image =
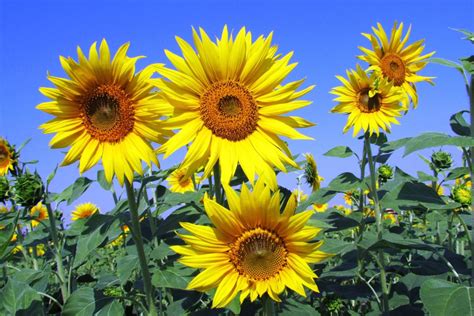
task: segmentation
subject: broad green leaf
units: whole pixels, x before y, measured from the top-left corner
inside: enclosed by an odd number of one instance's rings
[[[454,180],[465,176],[466,175],[470,174],[470,172],[469,168],[465,167],[460,167],[452,169],[446,178],[446,180]]]
[[[336,191],[330,190],[327,188],[322,188],[312,193],[306,200],[302,202],[298,205],[297,212],[299,212],[305,210],[313,204],[315,203],[320,204],[324,204],[331,200],[335,196],[340,192]]]
[[[104,170],[99,170],[97,173],[97,180],[99,184],[103,189],[108,191],[112,188],[113,182],[109,183],[106,179]]]
[[[152,280],[152,284],[157,287],[161,287],[179,289],[186,289],[187,286],[191,279],[190,275],[195,270],[187,268],[170,267],[165,269],[161,268],[156,268],[153,272]]]
[[[163,242],[161,242],[161,243],[157,248],[153,249],[151,253],[150,254],[150,258],[156,260],[162,260],[166,258],[168,256],[174,254],[174,252],[169,248],[170,246]]]
[[[324,154],[326,156],[344,158],[346,158],[351,156],[355,154],[354,153],[349,147],[345,146],[338,146],[331,149]]]
[[[55,196],[55,198],[56,202],[67,201],[67,205],[69,205],[83,194],[89,187],[92,182],[93,181],[85,177],[81,177],[77,179],[76,180],[76,181],[62,192]]]
[[[460,60],[462,64],[465,71],[472,75],[474,75],[474,55],[472,55],[472,56],[464,58],[461,58]]]
[[[0,294],[0,305],[4,310],[8,312],[8,315],[15,315],[19,311],[28,309],[34,301],[41,301],[40,295],[32,288],[26,283],[12,278],[9,278],[5,286],[1,289]]]
[[[353,174],[348,172],[346,172],[339,175],[330,182],[327,188],[333,191],[345,192],[351,190],[360,188],[361,182],[361,180]]]
[[[277,315],[284,316],[298,316],[317,315],[319,314],[316,309],[309,304],[300,302],[294,299],[289,299],[284,303],[286,304],[281,305],[281,312]]]
[[[430,315],[437,316],[442,316],[446,315],[453,316],[463,316],[474,315],[474,288],[461,285],[438,279],[431,279],[424,282],[421,287],[420,296],[426,308],[430,313]]]
[[[99,228],[89,234],[80,236],[78,240],[76,248],[76,252],[74,262],[74,267],[78,267],[87,260],[88,256],[93,252],[105,241],[106,235],[102,233]]]
[[[419,181],[423,182],[430,181],[437,181],[437,178],[432,175],[430,175],[424,172],[420,171],[417,172],[417,173],[419,180]]]
[[[121,283],[123,286],[130,278],[130,277],[134,271],[138,268],[138,263],[139,263],[137,255],[127,255],[127,256],[116,258],[117,264],[117,273]]]
[[[384,152],[389,152],[394,151],[404,146],[410,139],[411,138],[403,138],[398,140],[386,143],[383,146],[382,144],[381,151]]]
[[[429,133],[424,133],[416,137],[410,139],[405,145],[405,151],[403,156],[406,156],[413,152],[423,149],[433,147],[437,147],[449,145],[457,146],[462,147],[469,147],[474,146],[474,138],[463,136],[454,136],[454,137],[441,133],[431,132],[427,132]]]
[[[124,315],[124,309],[121,303],[117,300],[112,300],[112,301],[108,303],[98,311],[95,315],[96,316],[113,316]]]
[[[93,315],[95,308],[96,300],[95,302],[94,292],[92,288],[86,287],[82,287],[84,288],[80,288],[73,292],[67,300],[63,308],[62,316],[88,316]]]
[[[470,136],[470,126],[466,121],[463,116],[464,113],[469,113],[469,111],[461,111],[456,113],[450,117],[450,124],[451,128],[457,135],[464,136]]]
[[[463,69],[461,65],[453,61],[448,60],[441,58],[433,58],[429,59],[429,63],[430,62],[457,69],[462,75],[463,73]]]
[[[474,33],[470,31],[463,29],[454,29],[453,27],[453,31],[454,30],[462,33],[467,36],[466,37],[462,39],[465,39],[471,41],[471,43],[474,43]]]
[[[169,192],[169,193],[165,195],[164,202],[165,203],[173,206],[184,203],[190,203],[192,202],[199,203],[204,194],[204,190],[201,190],[197,192],[191,192],[179,193]]]

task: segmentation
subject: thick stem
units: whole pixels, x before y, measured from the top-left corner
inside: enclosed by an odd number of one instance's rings
[[[263,316],[272,316],[276,315],[275,310],[275,306],[274,302],[269,296],[265,295],[262,299],[263,299]]]
[[[53,240],[56,265],[57,271],[57,275],[59,280],[62,297],[65,303],[69,296],[69,287],[68,287],[65,275],[61,251],[61,246],[59,242],[58,233],[57,231],[55,215],[49,203],[45,203],[47,209],[50,227],[51,236]]]
[[[474,283],[474,223],[474,185],[471,185],[471,212],[472,220],[471,224],[472,224],[470,248],[471,248],[471,283]],[[471,137],[474,137],[474,75],[471,75],[470,85],[468,85],[468,90],[470,105],[470,116],[471,120],[470,131]],[[471,167],[470,169],[471,183],[474,179],[474,147],[470,147],[470,155]],[[468,230],[465,232],[469,234]]]
[[[222,186],[221,183],[221,174],[220,167],[218,163],[217,162],[214,166],[214,191],[217,202],[217,203],[222,204],[223,202],[221,191]]]
[[[371,186],[371,190],[374,201],[374,205],[376,221],[377,233],[378,240],[381,241],[383,237],[383,233],[382,216],[377,192],[376,183],[376,178],[375,163],[372,156],[371,147],[369,139],[369,135],[367,132],[364,139],[365,143],[369,166],[370,170]],[[384,254],[382,249],[378,249],[378,263],[380,271],[380,278],[382,293],[382,314],[389,314],[389,306],[388,301],[389,289],[387,284],[385,266]]]
[[[151,278],[145,253],[141,230],[140,226],[138,210],[133,187],[126,179],[125,184],[126,188],[130,214],[132,227],[132,236],[134,240],[136,247],[141,270],[142,274],[148,310],[147,315],[153,316],[157,315],[155,306],[154,301],[153,288],[151,282]]]

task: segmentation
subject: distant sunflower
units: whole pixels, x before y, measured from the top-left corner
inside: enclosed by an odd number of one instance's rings
[[[296,197],[292,195],[281,215],[280,210],[280,194],[278,190],[272,195],[268,186],[264,186],[263,180],[259,179],[255,185],[253,193],[243,184],[240,196],[227,185],[226,190],[230,210],[222,206],[205,196],[204,205],[207,214],[215,227],[198,225],[191,223],[181,223],[182,227],[193,235],[179,235],[188,245],[170,247],[177,253],[183,255],[179,261],[188,267],[205,269],[188,284],[188,289],[207,291],[217,287],[213,301],[213,307],[225,307],[240,292],[240,302],[249,296],[252,301],[266,293],[275,301],[280,301],[278,296],[287,287],[301,295],[306,296],[304,286],[318,293],[318,288],[314,281],[317,277],[308,264],[319,262],[331,256],[318,250],[323,241],[311,243],[321,229],[305,225],[313,214],[312,209],[295,215]]]
[[[308,184],[311,185],[312,189],[313,192],[317,191],[320,187],[320,185],[323,180],[323,178],[319,175],[314,157],[311,153],[305,153],[304,156],[306,160],[304,176],[305,179]]]
[[[46,206],[41,203],[43,202],[39,201],[36,205],[32,207],[30,211],[30,215],[32,219],[31,225],[33,228],[39,225],[41,221],[45,221],[44,220],[49,218]]]
[[[88,202],[89,203],[85,203],[77,205],[75,209],[72,213],[72,220],[75,221],[75,220],[87,218],[98,212],[98,208],[95,204]]]
[[[349,114],[348,120],[343,132],[345,132],[353,126],[353,136],[355,137],[361,129],[370,134],[374,133],[379,134],[379,127],[388,132],[390,132],[391,123],[399,124],[396,118],[401,116],[402,107],[400,104],[403,98],[401,94],[401,90],[385,79],[378,77],[373,74],[370,77],[358,64],[355,70],[347,71],[348,80],[341,76],[336,76],[344,85],[332,88],[331,93],[338,96],[334,100],[340,103],[330,111],[337,113],[345,113]]]
[[[14,170],[14,164],[16,163],[14,155],[15,155],[14,150],[11,146],[5,139],[1,138],[0,139],[0,176],[3,176],[7,174],[9,170],[12,171]]]
[[[318,204],[316,203],[312,205],[314,211],[317,212],[321,213],[326,211],[328,208],[328,204],[326,203],[322,204]]]
[[[39,257],[44,256],[46,252],[46,248],[44,244],[39,244],[33,247],[28,247],[28,251],[31,255],[35,255]],[[36,255],[35,253],[36,251]]]
[[[275,167],[286,172],[285,164],[297,167],[286,144],[280,139],[279,135],[294,139],[313,139],[298,132],[295,128],[309,127],[314,125],[299,117],[281,115],[309,105],[311,101],[297,100],[311,90],[313,86],[297,91],[304,79],[280,85],[297,64],[289,63],[292,53],[282,56],[276,54],[277,48],[271,44],[272,34],[265,38],[261,36],[254,41],[251,33],[242,28],[234,38],[225,25],[221,38],[213,43],[204,30],[200,28],[200,36],[193,28],[193,37],[196,50],[180,37],[176,38],[184,56],[182,57],[168,51],[164,51],[176,69],[161,68],[157,71],[168,80],[156,79],[152,81],[161,91],[162,96],[174,107],[174,115],[165,125],[170,129],[181,129],[178,133],[169,139],[160,149],[166,158],[178,149],[192,142],[182,163],[189,176],[200,167],[204,165],[204,178],[208,177],[217,162],[220,166],[222,183],[228,184],[239,163],[246,175],[252,182],[256,174],[276,187]]]
[[[98,52],[95,43],[90,47],[88,60],[79,47],[77,51],[79,59],[78,63],[71,58],[60,57],[61,64],[70,79],[48,76],[48,78],[57,88],[40,88],[41,93],[53,100],[39,104],[37,108],[57,117],[39,127],[46,133],[57,133],[50,142],[51,148],[61,148],[71,146],[61,165],[68,165],[80,159],[79,172],[84,172],[96,164],[101,158],[107,181],[111,182],[114,174],[122,186],[125,178],[131,183],[133,179],[133,172],[143,173],[141,161],[158,164],[158,161],[149,141],[164,143],[160,117],[170,112],[171,108],[152,91],[153,87],[147,81],[158,65],[151,65],[135,75],[135,62],[142,57],[131,58],[126,55],[129,45],[125,44],[120,47],[112,60],[107,42],[103,39]]]
[[[192,179],[192,175],[187,175],[186,170],[187,169],[180,168],[175,170],[168,176],[167,180],[170,187],[170,191],[180,193],[189,192],[193,192],[194,190],[194,184]]]
[[[366,54],[358,57],[371,65],[370,70],[374,70],[390,80],[396,86],[400,86],[413,103],[415,109],[418,103],[418,99],[415,86],[415,83],[423,81],[432,83],[433,77],[427,77],[416,74],[425,67],[427,63],[427,59],[432,56],[435,52],[422,55],[424,48],[423,44],[425,40],[420,40],[412,44],[405,47],[410,35],[411,29],[411,25],[402,40],[403,26],[402,22],[397,28],[397,23],[395,22],[391,32],[390,41],[388,38],[381,24],[377,23],[378,28],[372,27],[375,36],[371,34],[362,33],[362,35],[369,39],[372,45],[372,50],[362,47],[358,47]],[[409,105],[405,103],[407,109]]]

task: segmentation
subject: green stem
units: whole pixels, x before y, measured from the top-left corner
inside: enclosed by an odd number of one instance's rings
[[[69,287],[68,287],[65,275],[61,251],[61,246],[59,242],[58,233],[57,231],[55,215],[51,207],[50,203],[45,203],[47,209],[50,227],[51,237],[52,237],[55,250],[55,259],[57,267],[57,275],[59,280],[62,297],[65,303],[69,296]]]
[[[263,316],[272,316],[276,315],[275,311],[275,307],[274,302],[269,296],[266,295],[262,298],[263,302]]]
[[[471,252],[471,283],[474,283],[474,242],[473,244],[474,238],[474,185],[471,185],[471,212],[473,228],[471,232],[471,240],[470,244]],[[468,87],[468,91],[470,104],[470,117],[471,121],[470,130],[471,137],[474,137],[474,75],[471,75],[470,81],[470,85],[465,85]],[[471,166],[470,170],[471,182],[474,178],[474,147],[470,147],[470,154]]]
[[[131,220],[132,228],[131,232],[136,246],[137,252],[138,257],[143,278],[144,288],[146,297],[147,305],[147,315],[153,316],[157,315],[155,306],[154,301],[153,288],[151,282],[151,278],[145,253],[141,230],[140,226],[138,210],[133,187],[126,179],[125,184],[126,188]]]
[[[381,241],[383,237],[383,233],[382,216],[377,192],[376,183],[376,178],[375,163],[372,156],[371,147],[369,139],[369,135],[367,132],[364,139],[365,143],[370,171],[371,185],[371,190],[374,201],[375,214],[376,220],[377,233],[378,241]],[[389,306],[388,301],[389,289],[387,285],[384,257],[383,250],[379,248],[378,253],[378,263],[380,271],[380,279],[382,291],[382,314],[389,314]]]
[[[470,235],[468,227],[464,220],[463,220],[461,216],[456,212],[456,214],[455,212],[457,218],[461,224],[466,234],[469,244],[472,244],[472,236]]]
[[[217,203],[222,204],[223,201],[221,191],[221,186],[222,188],[221,181],[221,176],[220,167],[218,163],[217,162],[214,166],[214,182],[215,182],[214,186],[214,190],[217,202]]]

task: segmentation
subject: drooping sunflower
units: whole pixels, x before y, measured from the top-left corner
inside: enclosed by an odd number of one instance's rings
[[[32,218],[31,225],[33,228],[39,225],[41,221],[45,221],[44,220],[49,218],[46,206],[41,203],[43,202],[39,201],[36,205],[32,207],[30,211],[30,215]]]
[[[182,256],[180,262],[193,268],[204,269],[188,285],[188,289],[206,291],[217,288],[213,301],[213,307],[225,307],[240,291],[240,302],[249,297],[253,301],[267,293],[274,301],[280,301],[279,296],[286,287],[306,297],[304,286],[318,293],[318,288],[314,281],[317,277],[308,264],[327,259],[330,255],[318,250],[322,242],[309,242],[319,234],[321,229],[305,225],[314,212],[310,210],[296,214],[296,198],[293,194],[280,214],[280,195],[279,190],[272,194],[268,186],[263,185],[263,178],[256,182],[253,193],[243,184],[240,196],[228,186],[225,187],[230,210],[222,206],[205,196],[204,207],[214,227],[198,225],[191,223],[181,223],[182,227],[189,231],[192,235],[179,235],[187,245],[181,246],[172,246],[173,250]]]
[[[312,191],[314,192],[318,190],[319,190],[321,183],[324,179],[319,175],[316,163],[314,157],[311,153],[305,153],[304,156],[306,160],[305,168],[304,173],[304,177],[307,183],[312,186]]]
[[[355,70],[346,71],[348,80],[341,76],[336,76],[344,85],[332,88],[331,93],[338,96],[334,100],[340,103],[332,109],[331,112],[349,114],[348,120],[343,131],[345,132],[353,126],[353,136],[355,137],[362,128],[364,132],[369,132],[370,135],[374,133],[378,134],[381,127],[385,132],[390,132],[391,123],[399,124],[396,118],[401,116],[401,112],[403,108],[401,104],[403,97],[400,88],[395,86],[386,79],[378,77],[373,73],[369,76],[358,64]]]
[[[71,214],[72,215],[71,219],[74,221],[81,219],[87,218],[99,211],[98,207],[94,204],[89,202],[77,205],[75,209]]]
[[[182,167],[187,168],[188,176],[204,165],[203,178],[207,178],[217,163],[220,165],[222,183],[228,184],[239,163],[246,175],[252,182],[256,174],[275,186],[276,182],[274,167],[286,172],[285,164],[296,166],[287,145],[280,139],[279,135],[294,139],[313,139],[298,132],[295,128],[309,127],[314,125],[299,117],[281,115],[309,105],[311,101],[297,100],[308,92],[315,86],[308,87],[298,91],[304,80],[300,80],[281,85],[283,81],[297,64],[290,62],[292,52],[282,57],[276,54],[277,48],[271,44],[272,34],[265,38],[261,36],[253,41],[251,33],[242,28],[234,38],[230,33],[225,25],[221,37],[214,44],[204,30],[200,28],[200,36],[193,28],[193,37],[196,50],[188,43],[177,36],[177,41],[182,51],[183,57],[168,51],[164,51],[176,70],[161,67],[158,71],[165,79],[156,79],[152,81],[161,91],[161,95],[174,107],[174,114],[165,125],[170,129],[181,129],[178,133],[169,139],[160,149],[166,158],[178,149],[192,142],[182,163]]]
[[[403,29],[403,22],[398,27],[396,21],[391,32],[390,40],[387,35],[381,24],[377,22],[377,28],[371,27],[375,35],[371,34],[362,33],[362,35],[369,39],[372,45],[372,50],[362,47],[358,47],[366,54],[358,57],[370,64],[369,70],[374,70],[388,79],[396,86],[400,86],[404,92],[406,96],[405,100],[411,100],[414,108],[417,108],[418,100],[415,83],[424,81],[432,83],[433,77],[427,77],[416,74],[425,67],[427,63],[427,59],[431,57],[435,52],[422,55],[424,48],[424,40],[420,40],[410,45],[406,46],[408,40],[411,32],[411,25],[406,34],[402,39]],[[404,102],[406,110],[408,108],[408,102]]]
[[[8,172],[9,170],[12,171],[14,170],[14,164],[16,163],[15,158],[15,154],[14,150],[10,144],[4,139],[0,137],[0,176],[5,176]]]
[[[180,193],[189,192],[193,192],[194,190],[194,184],[192,179],[192,175],[187,175],[186,170],[187,169],[179,168],[175,170],[168,176],[167,180],[170,187],[170,191]]]
[[[317,212],[321,213],[325,212],[328,208],[328,204],[326,203],[320,204],[314,203],[312,206],[314,211]]]
[[[57,133],[50,142],[51,148],[61,148],[71,146],[61,165],[68,165],[79,160],[79,172],[84,172],[96,164],[101,158],[107,181],[111,182],[114,174],[122,186],[125,178],[132,182],[134,170],[142,175],[142,162],[159,164],[150,142],[164,143],[163,135],[170,133],[161,129],[160,118],[171,111],[171,107],[152,92],[153,87],[147,81],[159,65],[153,64],[135,75],[135,64],[140,57],[127,57],[129,43],[122,45],[118,50],[112,60],[107,42],[103,39],[97,52],[96,42],[90,47],[88,60],[79,46],[77,50],[79,62],[75,61],[71,58],[60,57],[61,64],[70,79],[48,76],[48,78],[57,88],[40,88],[41,93],[53,100],[39,104],[37,108],[57,117],[40,126],[44,133]]]

